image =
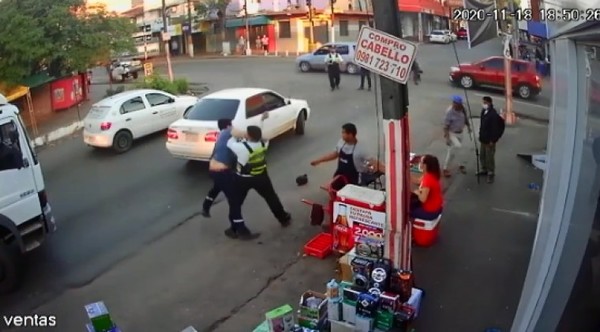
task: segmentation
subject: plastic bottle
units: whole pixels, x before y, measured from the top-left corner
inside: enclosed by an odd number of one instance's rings
[[[340,295],[339,289],[339,285],[335,279],[331,279],[331,281],[326,285],[327,289],[327,294],[328,298],[332,300],[334,299],[338,299]]]

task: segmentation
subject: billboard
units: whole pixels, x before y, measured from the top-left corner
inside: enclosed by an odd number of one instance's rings
[[[467,22],[468,39],[469,47],[471,48],[483,43],[498,36],[498,28],[497,23],[492,12],[496,7],[495,0],[464,0],[464,8],[456,9],[453,17],[459,17]],[[455,12],[459,10],[463,12]]]

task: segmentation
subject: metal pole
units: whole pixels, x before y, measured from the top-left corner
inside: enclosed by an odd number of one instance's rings
[[[244,0],[244,8],[245,28],[245,53],[247,56],[251,54],[250,43],[249,23],[248,12],[247,4],[248,4],[247,0]]]
[[[312,51],[314,46],[313,46],[315,42],[314,39],[314,30],[315,24],[314,26],[313,8],[311,4],[308,8],[309,14],[308,14],[310,26],[309,31],[309,51]]]
[[[330,27],[331,38],[330,42],[334,43],[335,41],[335,24],[334,5],[336,1],[337,0],[330,0],[331,19],[331,29]]]
[[[171,61],[170,54],[170,50],[169,41],[165,36],[167,33],[167,24],[166,5],[165,0],[162,0],[162,7],[163,33],[161,37],[163,41],[164,45],[164,49],[166,53],[166,60],[168,69],[168,73],[170,81],[173,81],[173,74]]]
[[[192,21],[193,21],[192,16],[192,4],[191,0],[187,0],[187,6],[188,26],[187,39],[188,55],[193,58],[194,56],[193,34]]]
[[[386,156],[386,198],[387,230],[385,236],[385,256],[391,260],[395,267],[406,270],[410,270],[410,225],[408,215],[409,202],[411,189],[409,167],[409,155],[410,151],[408,117],[408,90],[406,85],[396,83],[384,77],[380,77],[379,94],[383,115]],[[372,2],[375,25],[377,29],[395,36],[402,37],[398,4],[396,0],[378,0]]]

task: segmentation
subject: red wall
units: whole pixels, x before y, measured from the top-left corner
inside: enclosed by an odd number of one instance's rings
[[[85,96],[85,75],[74,76],[68,77],[55,81],[51,83],[51,103],[53,112],[67,109],[75,105],[83,100]]]
[[[437,16],[442,16],[449,17],[449,12],[447,7],[445,7],[436,0],[398,0],[398,7],[401,12],[410,12],[417,13],[421,12],[426,13],[430,13]]]

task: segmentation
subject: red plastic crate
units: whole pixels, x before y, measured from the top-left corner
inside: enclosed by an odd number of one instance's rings
[[[332,253],[333,245],[333,238],[331,234],[327,233],[321,233],[311,239],[304,247],[304,253],[309,256],[318,257],[316,258],[324,259]]]

